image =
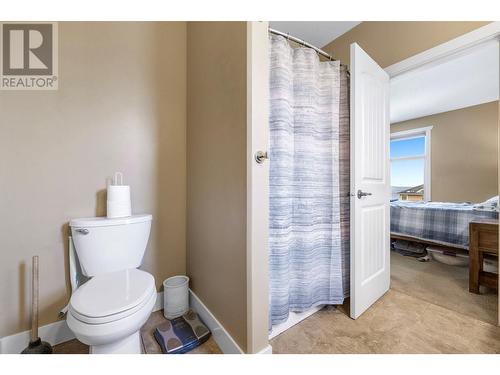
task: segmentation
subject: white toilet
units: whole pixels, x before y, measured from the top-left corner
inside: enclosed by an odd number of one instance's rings
[[[67,324],[74,333],[78,340],[90,346],[90,353],[101,353],[105,354],[122,353],[137,354],[143,352],[139,331],[150,315],[156,302],[156,290],[154,278],[151,274],[137,269],[141,264],[149,237],[152,219],[152,215],[135,215],[129,217],[109,219],[104,217],[77,219],[71,220],[70,225],[74,246],[83,274],[92,278],[76,290],[71,298],[67,316]]]

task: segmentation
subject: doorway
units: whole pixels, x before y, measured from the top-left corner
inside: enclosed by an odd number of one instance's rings
[[[481,285],[479,293],[469,292],[470,266],[470,227],[476,222],[491,221],[491,226],[498,226],[498,210],[495,205],[498,200],[498,54],[498,41],[491,40],[466,49],[431,66],[407,72],[392,79],[390,160],[391,168],[391,287],[396,290],[490,324],[496,324],[498,313],[498,298],[496,289]],[[498,274],[497,258],[488,252],[484,257],[482,267],[484,271]],[[457,81],[457,71],[461,78]]]
[[[401,146],[404,142],[414,143],[415,152],[409,154],[396,156],[393,159],[394,164],[408,160],[421,167],[418,172],[421,177],[421,183],[408,186],[404,195],[406,201],[411,202],[418,200],[426,201],[435,200],[435,195],[439,193],[439,188],[434,188],[434,182],[437,180],[434,175],[436,169],[432,163],[436,153],[432,148],[436,125],[428,122],[429,123],[419,125],[418,132],[413,132],[401,133],[409,129],[400,129],[392,141],[399,141]],[[398,76],[402,77],[402,72],[425,70],[432,66],[442,64],[436,56],[445,60],[450,59],[450,56],[457,54],[457,48],[463,54],[465,50],[464,44],[471,48],[478,43],[471,43],[470,38],[458,47],[456,46],[460,43],[455,40],[446,46],[438,46],[435,51],[430,50],[423,53],[424,56],[417,56],[408,60],[397,64],[386,69],[386,71],[391,77],[391,86],[394,77]],[[391,171],[389,158],[391,146],[390,134],[387,134],[387,141],[386,145],[387,155],[387,172]],[[361,190],[361,195],[363,198],[363,193],[371,193],[371,191],[362,189],[356,189],[354,185],[350,195],[356,195],[357,190]],[[377,302],[383,291],[364,307],[369,311],[371,304]],[[389,260],[391,256],[389,250],[392,243],[388,241],[386,249]],[[498,34],[498,30],[490,31],[490,39]],[[388,190],[387,203],[391,200],[390,190]],[[496,135],[492,137],[496,143],[498,136],[498,130]],[[494,192],[498,191],[498,183],[493,188]],[[495,162],[495,170],[499,165]],[[479,38],[484,42],[484,36]],[[420,186],[423,185],[418,189],[411,189]],[[358,272],[351,272],[352,276]],[[358,316],[362,316],[363,308],[361,312]],[[350,233],[356,233],[355,229]],[[319,313],[312,315],[319,316]],[[436,260],[433,264],[438,264]],[[444,48],[447,52],[443,53]],[[401,190],[396,193],[403,192]],[[407,147],[400,147],[404,149]],[[477,201],[474,203],[481,203]]]

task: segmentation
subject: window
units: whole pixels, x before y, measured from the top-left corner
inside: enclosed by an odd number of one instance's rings
[[[431,189],[430,180],[430,132],[433,127],[428,127],[399,132],[391,134],[390,150],[391,172],[391,190],[392,188],[391,200],[396,200],[415,201],[424,200],[429,201],[431,197],[430,193]]]

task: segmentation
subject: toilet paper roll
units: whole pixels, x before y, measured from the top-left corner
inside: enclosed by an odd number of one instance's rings
[[[117,202],[126,202],[126,201],[130,202],[130,186],[126,185],[108,185],[107,190],[107,199],[108,201]]]
[[[131,216],[131,205],[130,200],[121,202],[122,201],[109,201],[108,199],[107,204],[107,217],[110,218],[115,218],[126,217]]]
[[[111,185],[108,186],[107,209],[107,218],[114,218],[131,216],[131,211],[130,186],[123,186]]]

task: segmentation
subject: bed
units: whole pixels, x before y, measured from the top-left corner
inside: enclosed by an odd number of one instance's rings
[[[498,211],[477,209],[478,206],[470,203],[417,202],[393,201],[391,204],[391,238],[401,239],[468,250],[469,244],[469,222],[474,219],[480,219],[484,218],[493,219],[498,219]]]

